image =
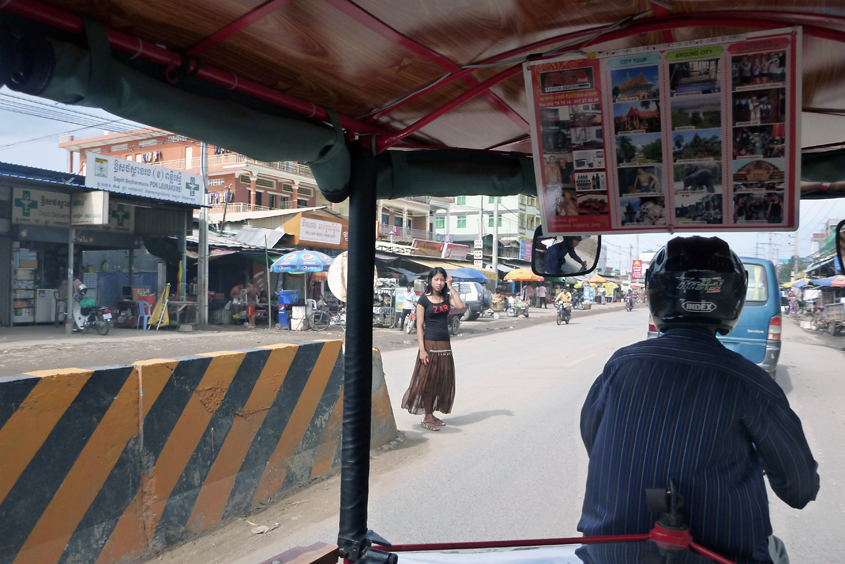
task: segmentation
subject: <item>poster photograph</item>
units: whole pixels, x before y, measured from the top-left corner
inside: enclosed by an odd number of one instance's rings
[[[676,219],[680,225],[688,224],[706,224],[717,225],[723,223],[723,194],[687,192],[681,192],[675,196],[674,201]]]
[[[648,195],[663,194],[662,180],[662,166],[642,166],[627,168],[620,168],[618,172],[619,176],[619,185],[620,197],[632,195]]]
[[[704,160],[721,160],[722,152],[722,129],[711,129],[709,130],[687,130],[674,132],[672,137],[673,147],[673,158],[675,162],[694,162]]]
[[[541,124],[542,146],[544,152],[556,152],[568,150],[571,146],[570,139],[570,116],[568,107],[561,107],[557,108],[541,109]]]
[[[572,146],[575,148],[592,148],[603,147],[604,143],[603,136],[603,128],[600,126],[590,126],[586,127],[572,127]]]
[[[647,134],[625,135],[616,135],[616,145],[617,163],[620,167],[624,166],[645,164],[648,163],[661,163],[663,159],[663,148],[662,137],[660,133],[651,133]]]
[[[622,225],[627,227],[636,226],[642,226],[646,227],[657,226],[664,226],[668,225],[667,213],[665,207],[665,198],[661,196],[651,196],[647,197],[625,197],[621,199],[620,214]]]
[[[605,169],[605,150],[589,150],[587,151],[575,151],[573,154],[573,164],[576,171],[580,170]]]
[[[763,53],[745,54],[732,57],[732,89],[737,90],[743,90],[759,88],[761,86],[781,84],[786,80],[786,51],[780,51]]]
[[[576,189],[577,192],[598,191],[607,191],[607,186],[606,175],[604,171],[595,171],[597,172],[575,173]]]
[[[670,92],[673,97],[717,93],[721,92],[721,82],[719,74],[720,59],[706,59],[669,64],[670,86]]]
[[[717,94],[707,94],[707,95],[673,98],[671,102],[671,117],[672,129],[676,131],[681,130],[707,129],[720,128],[722,123],[721,97]]]
[[[533,113],[531,138],[544,233],[551,235],[619,233],[683,230],[708,231],[756,229],[795,230],[800,186],[801,27],[793,27],[716,38],[598,52],[579,59],[566,54],[555,59],[529,61],[523,66],[528,98]]]
[[[700,163],[681,164],[673,166],[674,184],[674,190],[675,194],[682,193],[722,193],[722,182],[723,176],[721,162],[704,162]]]
[[[785,121],[786,106],[785,88],[770,88],[762,90],[749,90],[733,93],[733,118],[735,126],[755,125],[780,123]]]
[[[645,67],[625,68],[611,71],[611,78],[613,102],[634,101],[653,99],[658,99],[660,95],[659,80],[659,65],[653,65]]]
[[[614,114],[615,130],[617,134],[624,133],[649,133],[661,131],[660,106],[658,100],[645,100],[638,102],[626,102],[614,104]]]
[[[733,149],[733,159],[783,158],[785,149],[785,123],[757,126],[746,126],[734,128]]]

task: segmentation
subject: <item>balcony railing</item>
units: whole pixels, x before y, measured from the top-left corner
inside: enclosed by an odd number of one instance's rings
[[[259,161],[234,153],[212,155],[208,156],[209,166],[209,172],[219,172],[226,169],[232,169],[251,164],[272,168],[282,171],[313,178],[313,174],[309,166],[291,162],[273,162]],[[178,159],[152,163],[157,166],[200,173],[201,160],[198,156],[188,159]]]
[[[379,227],[379,236],[386,239],[392,237],[393,241],[411,242],[413,239],[430,240],[438,240],[436,234],[428,231],[402,227],[380,224]]]
[[[209,212],[213,214],[219,214],[226,213],[230,214],[246,212],[250,212],[267,211],[281,209],[295,209],[293,202],[284,201],[284,203],[278,204],[272,208],[265,206],[246,203],[212,204],[209,209]]]

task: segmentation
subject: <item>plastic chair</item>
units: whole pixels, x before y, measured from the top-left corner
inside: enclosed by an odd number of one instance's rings
[[[305,311],[310,311],[312,312],[316,310],[317,310],[317,304],[316,300],[312,299],[307,299],[306,298],[305,303],[307,310]]]
[[[151,304],[145,301],[137,301],[138,312],[136,324],[136,330],[140,325],[143,320],[143,329],[146,330],[147,329],[148,321],[151,316],[152,310]]]

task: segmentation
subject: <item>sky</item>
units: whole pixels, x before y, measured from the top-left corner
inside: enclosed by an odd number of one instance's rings
[[[58,171],[68,171],[68,152],[58,148],[59,136],[70,131],[78,139],[101,135],[111,127],[127,127],[133,124],[123,121],[91,128],[46,118],[20,114],[15,102],[9,103],[9,96],[22,97],[48,106],[43,106],[50,114],[65,108],[90,123],[91,117],[107,122],[121,119],[101,110],[57,104],[43,99],[27,97],[2,88],[0,92],[0,161]],[[810,234],[822,231],[827,219],[845,219],[845,198],[831,200],[802,201],[800,207],[800,223],[797,232],[778,232],[772,234],[772,256],[783,258],[792,257],[797,234],[799,257],[811,254]],[[624,271],[630,270],[629,254],[635,259],[638,251],[657,250],[673,236],[667,233],[650,233],[638,235],[611,235],[603,238],[608,256],[608,265]],[[684,232],[684,236],[696,234],[722,237],[741,256],[769,257],[769,233],[700,233]],[[809,136],[813,136],[812,144],[830,141],[818,138],[819,129],[824,122],[808,123],[803,123],[805,147]]]

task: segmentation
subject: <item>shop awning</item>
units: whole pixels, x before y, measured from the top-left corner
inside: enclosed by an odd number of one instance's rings
[[[831,263],[835,260],[835,257],[831,257],[820,262],[814,264],[807,268],[804,272],[811,272]]]
[[[505,272],[509,272],[515,269],[504,264],[502,263],[498,263],[497,268],[500,271]],[[484,266],[488,268],[492,269],[492,264],[490,263],[484,263]]]
[[[270,229],[248,226],[243,226],[238,232],[234,240],[254,247],[265,248],[263,247],[272,248],[285,236],[285,232],[282,228],[274,229]]]
[[[414,257],[406,257],[405,260],[415,263],[428,268],[440,267],[448,271],[468,266],[472,265],[467,262],[462,263],[431,259],[425,259]]]

